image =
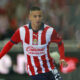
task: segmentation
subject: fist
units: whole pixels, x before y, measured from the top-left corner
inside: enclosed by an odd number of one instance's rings
[[[67,62],[63,59],[61,61],[60,59],[60,63],[59,61],[60,65],[62,65],[63,67],[67,67],[68,66]]]

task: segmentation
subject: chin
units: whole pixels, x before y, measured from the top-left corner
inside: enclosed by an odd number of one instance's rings
[[[40,24],[42,23],[36,23],[33,25],[38,26],[42,25]]]

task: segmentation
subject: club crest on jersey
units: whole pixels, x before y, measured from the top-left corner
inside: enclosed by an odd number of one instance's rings
[[[33,39],[33,44],[38,44],[38,40],[37,39]]]

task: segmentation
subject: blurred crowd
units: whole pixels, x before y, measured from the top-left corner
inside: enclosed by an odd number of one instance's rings
[[[64,40],[80,40],[80,21],[79,23],[80,19],[80,0],[0,0],[0,40],[3,40],[7,38],[10,38],[16,30],[17,29],[21,26],[28,23],[29,22],[28,17],[28,13],[29,9],[33,6],[39,6],[43,11],[44,19],[43,21],[47,24],[54,27],[57,31],[57,32],[61,34]]]

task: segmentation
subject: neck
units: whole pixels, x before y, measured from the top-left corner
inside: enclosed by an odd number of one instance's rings
[[[33,25],[35,24],[31,24],[31,26],[33,30],[34,31],[38,31],[40,29],[40,25],[38,26]]]

